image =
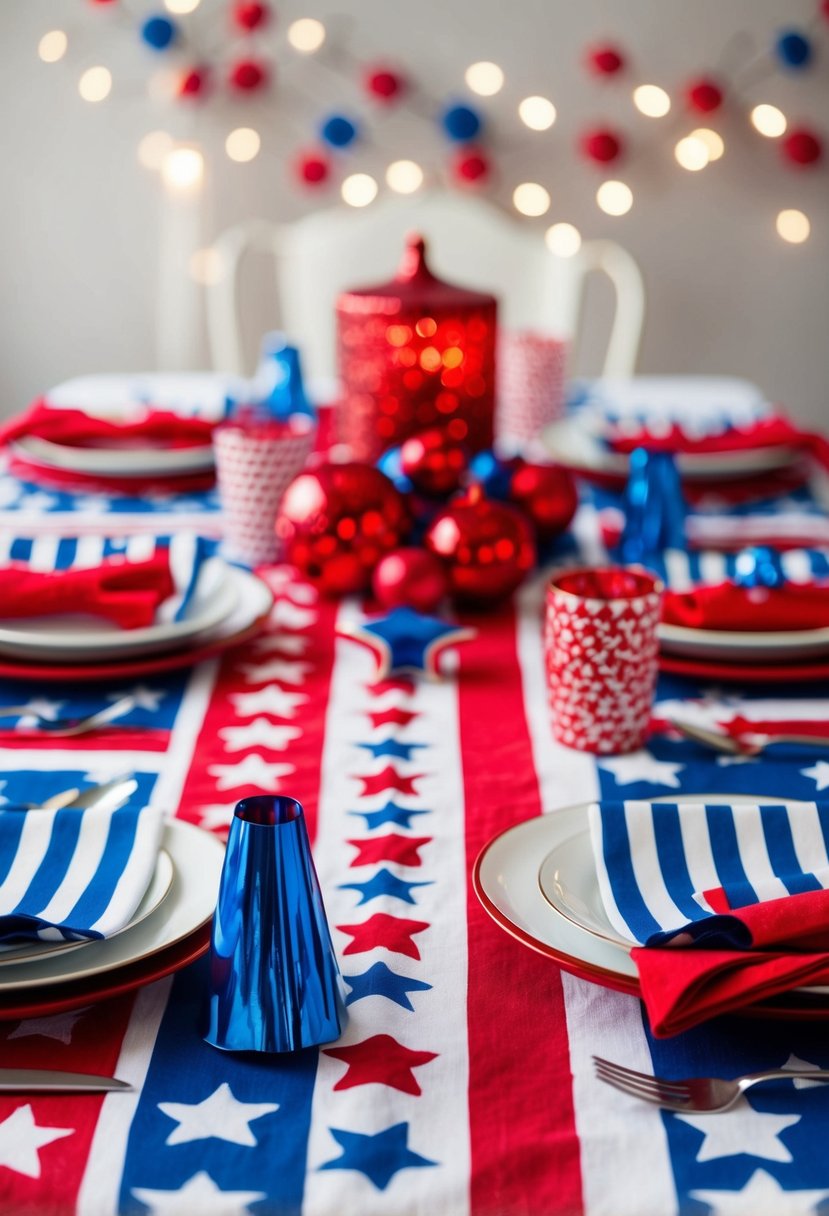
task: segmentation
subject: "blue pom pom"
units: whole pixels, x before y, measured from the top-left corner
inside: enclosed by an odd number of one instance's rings
[[[331,115],[323,124],[320,130],[321,138],[329,145],[336,148],[346,148],[357,138],[357,129],[354,123],[343,115]]]
[[[141,27],[141,36],[147,45],[156,50],[165,50],[174,40],[177,32],[175,24],[165,16],[157,15],[147,19]]]
[[[450,139],[459,142],[467,142],[476,138],[482,128],[482,120],[476,112],[466,105],[453,105],[444,112],[441,120],[445,132]]]
[[[809,40],[802,34],[796,31],[785,31],[778,36],[775,49],[779,58],[786,66],[797,69],[804,68],[808,65],[812,57],[812,46]]]

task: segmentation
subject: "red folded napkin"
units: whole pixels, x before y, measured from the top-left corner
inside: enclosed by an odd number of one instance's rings
[[[751,632],[817,629],[829,626],[829,582],[804,584],[788,584],[779,588],[754,587],[748,588],[726,582],[700,587],[685,593],[666,591],[663,602],[662,623],[698,629]]]
[[[652,1031],[656,1037],[668,1037],[711,1019],[802,986],[829,983],[829,890],[819,890],[763,902],[693,923],[671,935],[657,935],[660,941],[673,943],[633,948],[631,953],[636,966]]]
[[[202,418],[181,417],[171,412],[148,409],[148,413],[139,419],[116,421],[91,416],[78,409],[52,408],[42,400],[37,400],[27,411],[0,427],[0,445],[25,437],[35,437],[65,445],[79,447],[140,445],[170,448],[210,445],[215,423]]]
[[[646,446],[649,450],[688,454],[714,454],[783,446],[803,447],[811,445],[814,435],[795,426],[789,419],[779,414],[756,421],[745,427],[737,427],[711,435],[689,435],[679,424],[673,423],[669,429],[655,431],[645,426],[634,432],[627,431],[614,434],[610,440],[610,446],[617,452],[628,453],[641,446]]]
[[[103,617],[128,630],[153,624],[157,607],[174,593],[175,586],[170,569],[168,551],[160,548],[149,560],[137,562],[127,562],[119,558],[106,559],[99,567],[48,572],[34,571],[24,564],[14,563],[0,569],[0,618],[6,620],[78,613]]]

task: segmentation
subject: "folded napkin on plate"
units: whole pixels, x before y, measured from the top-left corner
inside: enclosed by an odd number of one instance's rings
[[[89,415],[80,410],[49,407],[44,401],[36,401],[26,412],[0,427],[0,445],[25,437],[35,437],[64,445],[80,447],[93,446],[123,445],[128,442],[137,446],[188,447],[210,444],[215,423],[202,418],[182,417],[169,411],[155,411],[150,409],[141,417],[115,421]]]
[[[631,945],[651,1026],[657,1037],[675,1034],[712,1017],[809,983],[829,982],[829,804],[789,804],[760,801],[753,803],[694,803],[604,802],[590,806],[590,832],[602,903],[615,930]]]
[[[663,600],[662,621],[666,624],[709,630],[752,632],[818,629],[829,626],[829,581],[804,584],[788,583],[778,588],[740,586],[727,581],[713,585],[699,587],[684,593],[667,591]]]
[[[171,570],[168,549],[158,549],[148,561],[128,562],[121,558],[110,558],[93,568],[58,570],[48,572],[36,571],[19,562],[0,568],[0,620],[15,620],[67,614],[81,614],[104,618],[125,629],[147,626],[154,622],[158,606],[175,593],[175,584]]]
[[[162,812],[154,808],[122,808],[111,812],[94,807],[87,809],[42,810],[0,809],[0,942],[77,940],[110,936],[127,926],[146,892],[155,869],[163,827]]]

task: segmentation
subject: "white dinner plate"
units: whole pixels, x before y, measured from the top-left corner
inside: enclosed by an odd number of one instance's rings
[[[212,444],[202,444],[186,447],[80,447],[59,443],[33,436],[23,436],[11,445],[16,456],[42,465],[70,472],[111,477],[136,478],[194,473],[211,469],[215,463]]]
[[[518,824],[493,839],[480,853],[473,871],[473,886],[484,908],[503,929],[529,947],[556,961],[564,969],[603,985],[638,994],[637,971],[630,957],[630,945],[624,942],[608,920],[601,901],[589,834],[588,815],[589,802],[551,812]],[[767,795],[705,794],[705,801],[757,803]],[[671,795],[652,800],[675,803],[702,802],[702,795]],[[809,988],[801,991],[829,996],[829,988]],[[797,801],[780,799],[796,806]]]
[[[664,652],[695,658],[740,662],[756,660],[761,662],[806,658],[829,653],[829,627],[799,630],[767,632],[706,630],[661,623],[658,628],[660,647]]]
[[[591,429],[591,419],[576,414],[558,420],[545,429],[542,439],[549,454],[558,462],[586,474],[607,474],[623,478],[628,476],[629,458],[627,454],[615,452],[603,444],[600,432]],[[682,475],[693,480],[720,480],[732,477],[745,477],[789,467],[798,454],[794,448],[774,446],[731,452],[696,454],[678,454],[676,463]]]
[[[11,657],[60,662],[88,658],[94,661],[115,656],[157,653],[177,648],[194,639],[201,640],[204,633],[228,618],[237,605],[240,589],[236,568],[230,566],[219,557],[207,558],[201,567],[192,599],[183,618],[177,622],[173,618],[181,602],[181,591],[159,606],[157,622],[149,626],[126,630],[93,616],[27,618],[24,623],[16,621],[0,621],[0,653]]]
[[[173,864],[169,854],[165,849],[161,849],[149,886],[132,918],[121,930],[109,936],[108,941],[134,927],[156,910],[169,893],[173,879]],[[63,953],[91,945],[99,939],[84,939],[76,941],[29,941],[16,946],[0,946],[0,967],[16,965],[24,961],[44,959],[56,953]]]
[[[0,996],[7,993],[61,984],[107,972],[147,958],[187,937],[209,921],[215,908],[224,854],[224,845],[217,837],[182,820],[172,820],[166,825],[162,844],[172,860],[173,880],[167,897],[140,923],[107,940],[89,943],[81,950],[57,954],[47,959],[21,962],[0,972]]]

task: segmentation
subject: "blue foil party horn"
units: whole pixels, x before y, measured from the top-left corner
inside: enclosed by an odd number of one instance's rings
[[[260,795],[243,799],[236,806],[230,830],[213,925],[210,954],[207,1043],[226,1051],[291,1052],[338,1039],[347,1023],[341,980],[311,853],[302,804],[289,797]]]
[[[619,546],[623,560],[629,563],[646,562],[648,558],[657,556],[667,549],[685,549],[685,505],[678,471],[672,454],[637,448],[630,455],[630,471],[624,499],[625,523]]]

